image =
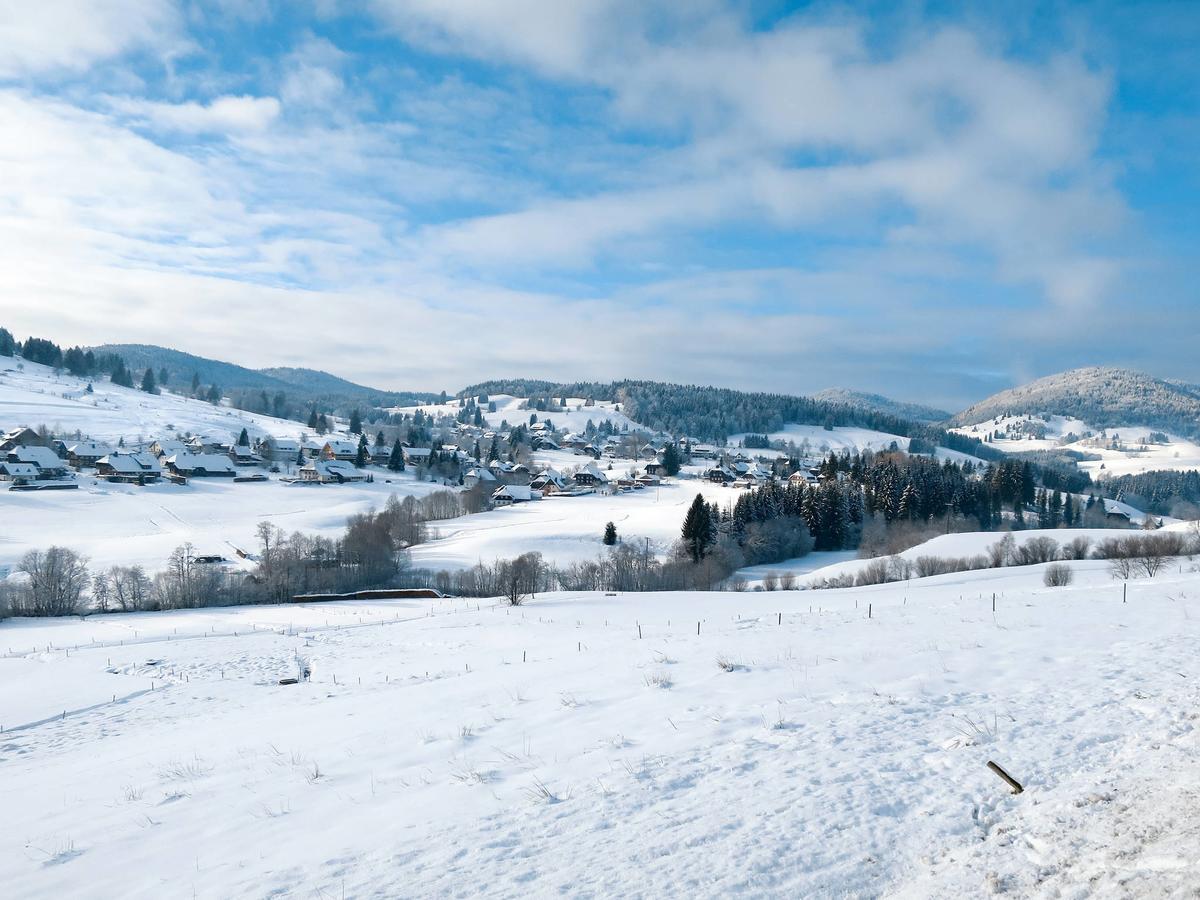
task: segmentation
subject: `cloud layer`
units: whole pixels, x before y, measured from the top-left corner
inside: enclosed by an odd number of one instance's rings
[[[1200,314],[1126,185],[1108,136],[1123,116],[1120,73],[1079,40],[1026,44],[976,20],[813,11],[764,20],[717,1],[664,6],[608,0],[564,4],[529,0],[370,0],[364,6],[259,4],[239,18],[156,0],[109,0],[66,12],[52,2],[0,16],[0,301],[0,324],[69,341],[133,340],[162,343],[255,365],[312,365],[388,387],[454,388],[476,378],[512,374],[565,378],[656,377],[795,391],[841,384],[953,405],[1024,376],[1086,362],[1121,362],[1200,380],[1182,344],[1148,345],[1167,308],[1193,329]],[[1158,296],[1140,318],[1127,315],[1131,285],[1153,285]]]

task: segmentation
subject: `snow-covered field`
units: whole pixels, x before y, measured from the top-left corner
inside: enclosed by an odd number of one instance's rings
[[[1059,416],[1050,416],[1032,420],[1045,427],[1045,438],[1024,437],[1012,440],[996,440],[990,445],[1005,452],[1064,449],[1078,451],[1097,458],[1080,461],[1078,466],[1096,479],[1159,470],[1181,470],[1200,469],[1200,443],[1177,435],[1166,434],[1167,443],[1151,443],[1148,437],[1158,429],[1137,425],[1107,429],[1107,440],[1098,437],[1098,432],[1088,439],[1082,436],[1096,431],[1084,422]],[[989,431],[1003,431],[1010,426],[1017,426],[1029,420],[1028,416],[1000,417],[977,425],[952,429],[962,434],[980,438]],[[1110,442],[1119,435],[1119,448],[1113,448]]]
[[[1043,589],[1039,567],[954,575],[860,590],[788,593],[543,596],[516,610],[452,601],[270,607],[0,623],[0,883],[5,897],[303,897],[618,896],[760,897],[1191,896],[1200,883],[1198,656],[1200,577],[1191,572],[1131,583],[1127,605],[1100,563],[1084,562],[1072,588]],[[1026,785],[1016,796],[985,767],[992,759]],[[280,687],[300,658],[312,668],[313,682]]]
[[[88,555],[94,568],[139,564],[151,572],[161,570],[174,547],[189,541],[199,554],[218,554],[232,559],[237,548],[251,553],[257,549],[255,531],[260,521],[269,521],[288,532],[297,531],[334,537],[344,532],[347,516],[383,506],[390,494],[424,496],[442,486],[417,480],[412,474],[375,470],[375,483],[312,485],[282,482],[275,476],[263,483],[234,483],[228,479],[192,479],[185,487],[166,482],[143,487],[110,483],[86,476],[77,477],[78,491],[13,492],[0,485],[0,569],[15,564],[26,551],[59,544]]]
[[[481,414],[489,426],[497,427],[506,421],[512,426],[528,423],[532,415],[537,415],[540,422],[549,420],[556,429],[579,433],[584,431],[589,420],[598,426],[605,420],[609,421],[619,430],[645,430],[618,409],[619,405],[608,401],[597,401],[593,406],[585,406],[585,398],[567,398],[567,407],[559,411],[543,412],[522,407],[527,403],[526,399],[502,394],[489,395],[489,404],[495,404],[496,412],[490,412],[488,405],[481,407]],[[428,404],[417,406],[391,408],[390,412],[411,414],[419,409],[428,415],[441,416],[456,416],[460,410],[458,400],[453,400],[445,404]]]
[[[300,423],[211,404],[165,391],[154,396],[135,389],[115,386],[106,380],[95,380],[92,393],[87,392],[88,381],[65,373],[56,374],[52,368],[8,357],[0,357],[0,432],[17,426],[35,428],[43,424],[54,433],[68,435],[78,431],[94,440],[115,443],[123,437],[128,445],[188,433],[233,442],[244,427],[252,438],[268,435],[281,438],[296,438],[307,429]]]
[[[686,511],[698,492],[723,506],[736,501],[741,491],[695,479],[669,480],[659,487],[618,494],[595,494],[579,496],[552,496],[545,499],[430,524],[431,540],[410,551],[414,567],[453,570],[469,567],[478,562],[514,557],[531,550],[540,551],[548,561],[561,565],[598,558],[607,550],[601,540],[606,522],[613,521],[621,538],[628,541],[650,540],[662,553],[678,540]]]

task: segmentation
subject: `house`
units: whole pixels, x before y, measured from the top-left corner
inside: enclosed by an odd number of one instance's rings
[[[819,478],[807,469],[802,468],[789,476],[788,480],[789,484],[794,486],[807,485],[815,485],[819,483]]]
[[[497,482],[496,476],[486,468],[475,466],[470,469],[464,474],[463,479],[464,486],[471,488],[481,483],[488,484]]]
[[[167,457],[172,456],[178,453],[185,453],[190,452],[190,447],[181,441],[172,439],[160,440],[153,441],[149,448],[150,452],[159,457]]]
[[[247,466],[255,466],[263,463],[263,457],[249,447],[236,445],[230,449],[228,454],[230,458],[236,466],[242,467]]]
[[[546,494],[562,492],[568,488],[565,478],[556,470],[551,468],[543,471],[534,476],[530,483],[530,487]]]
[[[0,453],[6,453],[17,446],[46,446],[46,441],[39,434],[31,429],[22,427],[10,430],[0,436]]]
[[[594,465],[588,465],[576,472],[574,478],[577,485],[584,486],[598,486],[605,485],[609,482],[607,476]]]
[[[67,464],[48,447],[44,446],[19,445],[7,451],[7,461],[15,463],[28,463],[34,465],[38,470],[38,479],[49,480],[65,477],[67,470]]]
[[[321,450],[321,457],[326,460],[336,460],[354,462],[357,458],[359,446],[358,441],[346,439],[332,439],[325,442]]]
[[[658,487],[661,483],[661,479],[658,475],[648,472],[635,479],[642,487]]]
[[[162,468],[159,459],[150,452],[137,452],[133,453],[114,453],[97,460],[96,467],[98,475],[112,481],[141,484],[157,482],[162,477]]]
[[[545,437],[534,437],[531,442],[531,445],[534,450],[548,451],[555,450],[559,450],[560,446],[552,439]]]
[[[302,451],[300,441],[293,439],[264,439],[258,443],[257,450],[262,456],[276,462],[295,462]]]
[[[703,477],[711,483],[720,484],[728,484],[734,481],[736,476],[729,470],[722,466],[715,466],[704,471]]]
[[[15,462],[0,460],[0,480],[11,481],[15,483],[22,484],[37,480],[39,476],[39,469],[31,463]]]
[[[518,503],[542,499],[542,492],[523,485],[507,485],[498,489],[492,496],[492,501],[495,506],[499,507],[512,505]]]
[[[661,460],[657,460],[648,463],[644,466],[644,470],[647,475],[653,476],[660,478],[667,476],[667,468]]]
[[[109,446],[92,441],[70,443],[64,447],[66,458],[70,465],[75,468],[90,467],[95,467],[98,460],[110,454],[113,450]]]
[[[368,473],[343,460],[320,459],[311,462],[300,469],[300,480],[305,482],[322,483],[334,483],[338,484],[367,481],[369,477]]]
[[[166,469],[175,475],[188,478],[195,477],[235,477],[237,468],[228,456],[216,454],[198,454],[185,452],[175,454],[165,459]]]
[[[431,448],[404,447],[403,451],[405,459],[407,465],[425,466],[429,464],[430,459],[432,452]]]

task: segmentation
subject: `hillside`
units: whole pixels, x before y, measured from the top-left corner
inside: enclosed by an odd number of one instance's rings
[[[198,375],[202,384],[218,384],[227,395],[245,392],[284,393],[291,401],[303,404],[319,403],[323,408],[357,404],[364,406],[396,406],[436,399],[438,395],[429,393],[385,391],[357,384],[322,371],[305,368],[272,368],[259,370],[153,345],[129,344],[109,344],[94,348],[96,353],[113,353],[121,356],[134,371],[152,368],[157,372],[164,367],[170,376],[169,383],[177,386],[190,385],[194,374]]]
[[[943,422],[952,417],[950,412],[922,404],[895,400],[878,394],[837,388],[830,388],[814,394],[812,399],[855,407],[914,421],[932,424]]]
[[[1047,590],[1036,567],[959,574],[858,590],[791,593],[547,594],[515,610],[486,601],[438,600],[221,608],[0,622],[1,808],[8,836],[0,842],[0,880],[8,897],[127,896],[623,896],[760,897],[1187,896],[1194,886],[1198,820],[1194,572],[1130,581],[1127,604],[1101,561],[1074,562],[1076,585]],[[986,767],[990,759],[1010,770],[1026,789],[1016,796]],[[304,666],[312,681],[284,686]]]
[[[1200,386],[1160,379],[1136,371],[1107,367],[1087,367],[1049,376],[996,394],[953,416],[952,423],[961,426],[977,425],[999,417],[1025,415],[1055,415],[1080,421],[1096,429],[1127,428],[1134,426],[1156,428],[1186,436],[1200,435]]]

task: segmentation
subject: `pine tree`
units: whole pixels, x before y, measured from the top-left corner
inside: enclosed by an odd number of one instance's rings
[[[198,395],[201,384],[200,378],[198,373],[194,373],[191,383],[191,389],[193,396]]]
[[[160,386],[166,386],[169,379],[169,374],[165,366],[160,368],[158,375],[158,382]]]
[[[243,428],[240,434],[237,442],[238,446],[244,447],[248,447],[250,442],[247,429]]]
[[[153,369],[148,367],[145,371],[141,383],[141,390],[147,393],[154,394],[158,393]]]
[[[617,530],[615,524],[611,521],[606,524],[603,537],[603,543],[608,546],[613,546],[617,543],[618,537]]]
[[[398,437],[394,443],[390,454],[387,466],[390,471],[397,472],[403,472],[405,469],[405,464],[403,448]]]
[[[682,460],[678,448],[675,443],[672,441],[667,444],[662,456],[662,463],[664,470],[668,476],[676,476],[682,467]]]
[[[710,508],[705,502],[702,494],[697,494],[686,515],[682,528],[682,537],[693,561],[697,563],[704,557],[713,539],[713,526]]]
[[[354,409],[351,414],[349,424],[349,432],[352,434],[362,434],[362,423],[358,409]]]
[[[316,408],[315,407],[310,411],[310,416],[307,423],[307,427],[315,430],[318,426],[318,420]]]
[[[360,435],[359,441],[354,464],[357,468],[362,468],[367,465],[369,458],[367,441],[365,436]]]

